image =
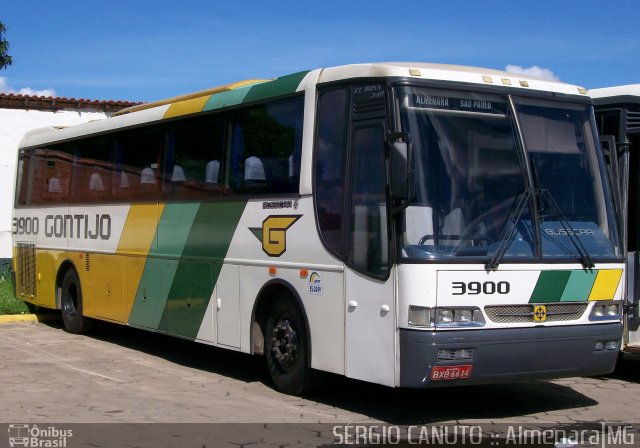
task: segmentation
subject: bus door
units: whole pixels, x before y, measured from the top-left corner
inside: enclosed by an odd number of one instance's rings
[[[597,112],[599,116],[598,124],[601,135],[600,139],[617,206],[624,248],[627,258],[625,326],[625,332],[624,343],[628,349],[640,349],[640,319],[638,310],[640,294],[640,223],[637,216],[640,211],[640,158],[638,140],[628,134],[626,123],[627,109],[614,108]]]
[[[389,250],[388,213],[386,195],[385,121],[381,119],[354,122],[351,137],[348,218],[349,225],[345,242],[348,249],[348,262],[345,270],[346,342],[346,376],[391,386],[395,385],[395,350],[394,277],[391,267]]]

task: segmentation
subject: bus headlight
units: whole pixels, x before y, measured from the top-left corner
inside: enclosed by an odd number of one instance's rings
[[[471,307],[467,308],[461,307],[452,307],[432,308],[413,305],[409,305],[408,324],[413,327],[456,327],[481,326],[485,325],[485,319],[480,309],[476,307]]]
[[[617,304],[610,304],[606,306],[606,315],[609,316],[619,316],[620,314],[620,304],[615,303]]]
[[[621,318],[622,306],[620,302],[596,302],[593,307],[589,319],[592,320],[616,320]]]
[[[468,308],[436,308],[435,323],[435,327],[448,327],[481,326],[485,324],[485,320],[483,315],[479,308],[473,307]]]
[[[438,309],[437,312],[437,318],[436,323],[450,323],[454,322],[455,316],[455,314],[454,310],[448,309]]]
[[[411,304],[409,307],[409,313],[408,322],[410,326],[424,327],[428,327],[432,326],[431,319],[431,309],[427,307],[416,306]]]

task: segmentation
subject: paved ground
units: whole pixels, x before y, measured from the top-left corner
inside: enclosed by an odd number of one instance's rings
[[[116,325],[100,324],[90,336],[67,335],[56,322],[47,324],[35,323],[13,323],[0,325],[0,423],[137,423],[160,422],[183,423],[287,423],[376,424],[381,422],[400,425],[456,423],[562,423],[606,421],[625,422],[636,420],[640,401],[640,358],[626,357],[613,375],[595,378],[572,378],[548,382],[439,389],[423,391],[391,389],[331,375],[322,391],[305,399],[284,395],[271,389],[263,359]]]

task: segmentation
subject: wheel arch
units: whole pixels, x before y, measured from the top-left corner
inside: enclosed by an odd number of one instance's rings
[[[69,259],[65,259],[60,265],[57,271],[55,283],[55,291],[56,309],[61,309],[61,296],[62,282],[66,273],[70,270],[75,270],[78,275],[79,275],[78,271],[74,263]]]
[[[278,299],[283,294],[288,295],[296,304],[300,310],[307,335],[307,348],[309,356],[309,364],[311,364],[312,354],[312,346],[310,325],[306,310],[300,296],[294,287],[288,281],[281,279],[272,279],[263,285],[258,294],[252,310],[250,339],[251,343],[250,354],[264,354],[264,334],[266,322],[269,312]]]

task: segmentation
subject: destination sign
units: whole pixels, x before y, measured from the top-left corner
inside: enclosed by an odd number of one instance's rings
[[[413,93],[409,95],[409,106],[411,107],[460,111],[477,112],[495,114],[505,114],[507,109],[506,103],[482,99],[466,98],[459,98],[435,95]]]

